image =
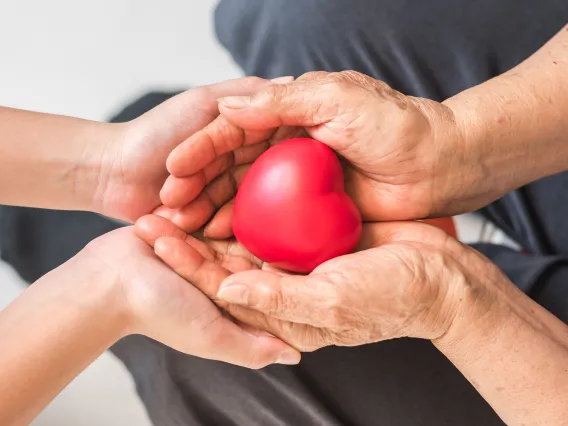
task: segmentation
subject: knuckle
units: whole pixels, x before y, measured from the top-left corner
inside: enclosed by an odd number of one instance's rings
[[[215,98],[213,90],[210,86],[200,86],[189,89],[188,93],[191,97],[192,100],[196,103],[208,102]]]
[[[187,106],[192,106],[192,108],[182,108],[182,119],[194,119],[194,115],[196,111],[202,114],[210,120],[208,121],[213,121],[219,114],[216,100],[218,97],[210,86],[200,86],[188,90],[181,95],[185,99],[187,99]]]
[[[407,109],[409,102],[407,97],[394,89],[384,81],[375,79],[369,76],[359,72],[350,70],[330,74],[329,79],[336,83],[336,88],[344,93],[349,93],[353,96],[357,95],[367,97],[371,94],[376,96],[383,100],[391,101],[401,109]]]
[[[340,325],[342,321],[343,311],[343,300],[342,293],[337,291],[334,287],[333,280],[328,277],[325,281],[319,284],[317,289],[317,293],[321,299],[320,305],[322,308],[319,312],[318,322],[329,327],[336,327]]]
[[[215,155],[219,156],[230,151],[234,148],[243,144],[245,136],[244,130],[234,125],[225,118],[221,116],[216,119],[210,126],[206,127],[209,137],[213,144]]]
[[[331,74],[331,78],[332,77],[337,80],[342,81],[355,82],[359,82],[364,80],[369,77],[359,72],[352,70],[343,70],[345,71],[338,72]]]
[[[307,81],[322,80],[326,78],[330,75],[330,73],[325,71],[311,71],[306,73],[299,77],[296,81]]]
[[[221,141],[225,136],[230,135],[233,125],[227,120],[223,116],[219,117],[208,126],[204,129],[213,139]]]
[[[328,316],[327,320],[328,326],[332,327],[333,328],[337,328],[341,326],[343,322],[344,318],[343,317],[343,309],[335,304],[332,304],[332,306],[328,308],[327,316]]]
[[[250,86],[257,87],[267,83],[267,80],[264,79],[256,76],[251,76],[247,77],[244,77],[242,81],[246,84]]]
[[[371,88],[376,84],[377,80],[371,77],[356,71],[349,70],[339,72],[330,74],[330,80],[340,83],[346,86],[356,87]]]
[[[390,85],[384,81],[382,80],[375,80],[374,79],[373,84],[376,90],[390,91],[394,91]]]
[[[369,97],[369,93],[374,91],[374,79],[359,73],[352,71],[341,71],[343,72],[332,73],[328,75],[320,89],[325,93],[327,98],[336,104],[335,108],[337,112],[349,110],[360,110],[361,105],[365,104]]]
[[[264,89],[251,96],[251,103],[256,106],[262,106],[268,104],[274,103],[278,103],[285,99],[289,91],[286,85],[271,85]]]
[[[273,289],[267,286],[260,286],[258,289],[260,299],[264,305],[264,310],[268,316],[277,316],[287,311],[289,307],[281,291]]]
[[[383,81],[375,80],[372,88],[376,96],[378,96],[381,100],[385,100],[389,102],[400,110],[408,110],[410,106],[409,98],[393,88]]]

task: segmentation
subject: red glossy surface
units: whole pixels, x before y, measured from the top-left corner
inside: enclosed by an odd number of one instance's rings
[[[233,228],[236,238],[255,255],[261,259],[283,269],[298,272],[310,272],[318,265],[332,258],[349,253],[357,246],[361,233],[361,219],[359,211],[344,191],[343,172],[339,161],[332,150],[320,142],[310,139],[291,139],[272,147],[256,160],[243,179],[236,197],[234,209]]]

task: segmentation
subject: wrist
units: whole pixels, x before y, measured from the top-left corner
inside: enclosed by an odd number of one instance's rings
[[[442,103],[452,111],[453,123],[456,128],[457,142],[453,144],[451,155],[456,177],[453,181],[444,176],[441,182],[450,188],[446,192],[446,204],[453,213],[472,211],[484,206],[536,177],[536,171],[530,169],[530,159],[526,145],[516,138],[511,138],[511,130],[505,128],[510,126],[506,108],[498,105],[498,101],[491,98],[489,92],[481,87],[475,87],[446,100]]]
[[[83,311],[91,318],[96,319],[110,346],[120,339],[132,333],[133,315],[124,292],[121,280],[117,273],[108,266],[103,261],[84,252],[80,253],[60,267],[69,279],[58,279],[58,291],[67,301],[67,305]]]
[[[99,213],[103,213],[102,201],[106,190],[112,177],[109,172],[113,167],[113,162],[120,161],[120,157],[115,147],[120,147],[126,136],[128,125],[109,123],[91,122],[84,130],[83,140],[83,148],[79,156],[76,160],[71,175],[73,183],[73,196],[78,204],[77,209]]]
[[[566,366],[568,359],[568,328],[560,321],[523,294],[505,277],[493,265],[488,277],[480,267],[475,275],[481,275],[484,280],[472,281],[468,293],[469,300],[465,300],[446,333],[432,342],[469,381],[507,424],[561,424],[561,419],[566,418],[566,401],[558,395],[567,395]]]
[[[491,309],[492,299],[484,293],[484,289],[479,287],[476,274],[488,275],[480,264],[481,258],[469,248],[450,237],[444,231],[438,230],[421,235],[418,227],[413,237],[423,241],[414,243],[419,251],[423,266],[420,270],[421,291],[413,296],[418,310],[414,315],[415,321],[409,324],[409,329],[405,331],[404,336],[427,339],[433,342],[451,340],[460,332],[463,324],[468,325],[473,312],[482,314]],[[423,230],[429,230],[430,226],[424,225]],[[473,275],[468,271],[475,271]]]
[[[518,289],[495,265],[472,249],[468,249],[466,253],[456,258],[461,268],[460,280],[454,280],[453,289],[446,301],[452,308],[448,309],[451,319],[441,335],[431,341],[442,351],[464,351],[473,353],[482,348],[484,343],[495,340],[497,335],[510,335],[517,329],[527,327],[566,345],[568,341],[568,327],[558,327],[561,321]]]
[[[464,154],[468,164],[463,173],[467,176],[466,188],[473,188],[472,196],[475,208],[488,203],[517,188],[546,176],[566,170],[568,166],[568,147],[558,135],[556,113],[547,112],[550,108],[549,102],[541,96],[535,86],[527,83],[531,77],[515,72],[510,72],[460,93],[443,103],[453,111],[456,123],[463,137]],[[551,126],[543,125],[550,117],[554,117]]]
[[[467,252],[457,257],[462,273],[462,285],[454,293],[452,303],[454,307],[451,321],[443,334],[432,340],[435,346],[445,354],[459,354],[463,357],[475,358],[476,354],[483,356],[483,347],[505,335],[509,336],[521,327],[529,325],[535,329],[545,329],[552,316],[525,295],[500,271],[498,267],[472,249],[467,248]]]
[[[476,325],[482,319],[486,318],[489,312],[495,312],[496,290],[501,286],[494,284],[507,279],[496,266],[476,251],[452,238],[443,232],[427,226],[421,226],[424,232],[421,236],[418,226],[411,237],[417,239],[424,266],[422,280],[426,285],[421,286],[428,293],[435,295],[435,299],[423,300],[419,305],[427,307],[420,321],[422,329],[428,332],[421,335],[409,336],[423,338],[442,343],[459,339],[462,333],[467,333],[467,327]],[[486,326],[480,322],[479,326]]]
[[[492,309],[493,304],[491,300],[479,300],[474,291],[465,291],[466,296],[458,302],[451,322],[443,334],[436,338],[432,339],[432,343],[443,353],[447,355],[458,352],[472,354],[484,346],[486,339],[493,338],[496,329],[496,325],[503,326],[504,322],[510,319],[503,312],[502,305],[497,309]]]
[[[472,136],[468,130],[467,117],[463,116],[460,102],[451,99],[440,104],[429,100],[418,98],[418,102],[424,115],[428,118],[431,130],[430,143],[425,144],[425,152],[421,155],[433,157],[432,168],[432,205],[430,217],[447,216],[472,210],[472,195],[479,183],[485,181],[482,175],[483,169],[479,167],[480,156],[483,152],[478,144],[472,142]]]

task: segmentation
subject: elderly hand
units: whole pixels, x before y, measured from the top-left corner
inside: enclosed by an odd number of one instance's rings
[[[355,72],[337,73],[316,72],[306,74],[294,82],[267,87],[250,96],[226,97],[219,100],[221,117],[177,147],[168,158],[168,169],[172,174],[162,191],[162,200],[166,206],[178,208],[188,204],[206,187],[194,202],[211,215],[214,210],[232,198],[247,167],[242,166],[226,173],[207,186],[202,176],[224,155],[231,152],[237,153],[249,146],[262,145],[263,149],[285,138],[307,134],[331,147],[345,160],[346,189],[361,211],[366,221],[412,219],[453,213],[479,207],[495,196],[483,184],[469,185],[481,180],[477,153],[467,146],[458,119],[448,106],[424,99],[405,96],[379,81]],[[223,210],[224,219],[213,223],[207,229],[208,235],[223,237],[230,235],[230,215]],[[196,230],[195,223],[187,224],[177,221],[187,231]],[[188,181],[196,184],[192,191],[183,190]],[[187,208],[196,209],[191,203]]]
[[[445,335],[463,306],[487,308],[491,298],[486,299],[483,284],[501,274],[482,257],[436,228],[418,223],[401,223],[367,224],[357,253],[334,259],[322,264],[308,276],[291,275],[275,270],[256,259],[235,241],[201,241],[188,235],[163,218],[148,215],[137,223],[138,234],[155,248],[157,254],[181,276],[196,286],[237,319],[265,330],[303,351],[312,351],[328,345],[355,346],[400,337],[417,337],[435,340]],[[239,264],[239,272],[232,274],[226,265]]]

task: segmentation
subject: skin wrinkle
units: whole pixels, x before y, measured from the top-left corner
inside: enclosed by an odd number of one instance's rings
[[[208,86],[203,86],[191,89],[190,90],[191,96],[197,100],[194,104],[197,111],[191,111],[191,114],[202,114],[208,121],[213,121],[218,115],[217,105],[211,104],[210,99],[214,99],[216,97],[216,93]],[[193,116],[183,116],[176,127],[177,129],[181,123],[187,122],[193,118]]]
[[[300,109],[304,109],[304,105],[315,105],[315,109],[311,109],[307,111],[305,117],[307,122],[314,123],[317,127],[326,125],[334,118],[343,114],[343,107],[334,94],[335,88],[332,82],[308,81],[297,89],[299,93],[303,94],[303,98],[296,102]],[[329,94],[325,95],[319,92],[325,92],[325,85],[331,86]],[[322,114],[322,110],[327,111],[327,114]],[[294,110],[293,103],[290,109]]]
[[[359,136],[360,128],[366,126],[361,126],[357,125],[361,122],[368,123],[367,114],[367,109],[360,112],[345,113],[341,114],[342,120],[341,120],[324,123],[324,127],[334,134],[340,134],[346,139],[345,143],[335,149],[340,153],[351,150],[356,149],[354,146]],[[353,165],[357,167],[356,161]]]
[[[82,194],[86,193],[88,188],[92,188],[94,186],[89,182],[92,180],[97,181],[96,174],[98,174],[89,168],[86,170],[79,170],[78,165],[81,164],[91,164],[91,160],[84,160],[91,155],[84,146],[81,156],[81,160],[77,162],[72,173],[67,175],[67,177],[71,178],[72,186],[72,193],[74,198],[79,198]],[[94,200],[91,200],[91,202],[87,204],[87,208],[91,210],[95,210],[94,204]],[[94,173],[95,177],[92,176]]]
[[[118,176],[124,178],[123,165],[123,161],[121,153],[106,149],[102,151],[102,153],[111,151],[111,158],[105,161],[109,165],[108,168],[102,168],[101,173],[98,177],[96,186],[95,190],[95,194],[101,193],[101,195],[94,197],[97,199],[106,200],[115,198],[112,195],[109,197],[110,186],[109,183],[112,179],[111,175],[117,164],[119,165],[119,171]],[[121,194],[122,198],[126,194]],[[106,171],[106,175],[102,173]]]
[[[126,287],[127,280],[124,279],[122,269],[116,273],[111,274],[112,278],[110,280],[107,276],[105,281],[116,284],[111,287],[118,289],[118,293],[120,296],[119,300],[124,301],[125,310],[127,312],[134,308],[131,298],[128,297],[129,292]],[[86,245],[84,250],[89,256],[91,258],[103,265],[106,272],[114,270],[108,261],[104,257],[99,255],[100,251],[96,247],[100,244],[100,240],[95,240]],[[134,316],[125,322],[125,332],[129,332],[139,326],[139,319]]]
[[[409,274],[412,278],[406,286],[405,284],[405,289],[399,287],[399,294],[393,298],[401,304],[395,307],[395,311],[388,314],[386,318],[391,318],[396,317],[397,312],[401,318],[407,317],[400,326],[401,330],[409,326],[407,325],[414,322],[415,318],[419,316],[424,308],[424,305],[428,306],[429,302],[423,302],[413,308],[408,307],[405,302],[406,298],[410,298],[412,300],[422,300],[418,297],[422,290],[424,283],[429,281],[425,279],[423,268],[424,259],[420,259],[417,263],[415,259],[409,260],[406,256],[399,253],[393,253],[401,262],[407,270]],[[415,292],[420,293],[416,295],[412,294],[408,295],[406,292],[408,287],[415,287]],[[400,331],[396,331],[392,333],[396,336],[400,335]],[[412,254],[421,257],[419,253],[412,251]],[[414,312],[417,308],[419,312]],[[418,265],[421,265],[419,269]]]
[[[314,317],[314,326],[326,326],[335,327],[344,323],[345,315],[343,311],[345,302],[348,297],[344,297],[346,292],[339,293],[335,292],[330,293],[328,289],[334,287],[338,284],[344,285],[348,285],[352,282],[350,278],[346,277],[343,271],[325,273],[317,278],[323,283],[322,291],[318,291],[319,297],[324,301],[319,305],[324,307],[315,312],[320,314]]]

